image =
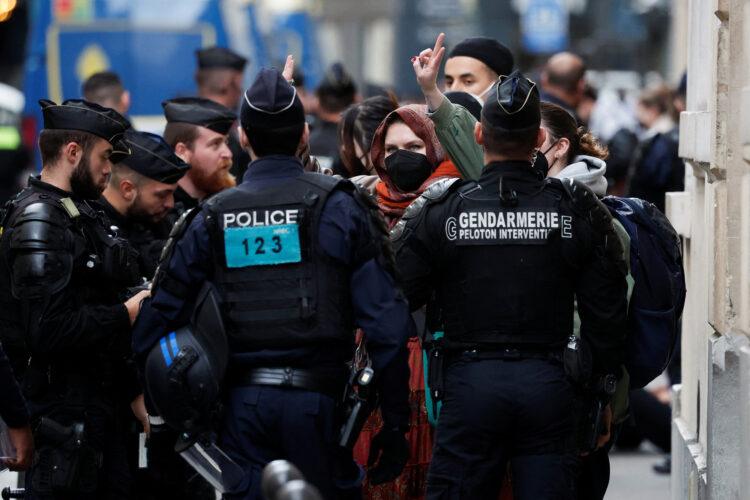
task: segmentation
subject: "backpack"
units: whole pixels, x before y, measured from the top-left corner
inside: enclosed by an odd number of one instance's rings
[[[680,333],[680,323],[686,295],[686,288],[680,237],[663,213],[651,203],[637,198],[624,198],[609,196],[600,200],[623,226],[630,237],[630,265],[634,286],[630,300],[627,320],[628,338],[625,365],[630,376],[631,389],[643,387],[663,372],[669,363]]]

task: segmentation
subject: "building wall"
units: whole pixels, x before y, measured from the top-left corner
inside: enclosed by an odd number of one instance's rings
[[[683,318],[682,384],[676,388],[676,402],[674,407],[672,499],[750,499],[750,438],[747,431],[750,420],[750,351],[748,339],[750,332],[750,75],[748,71],[750,60],[750,0],[675,0],[676,19],[687,19],[688,110],[680,117],[680,153],[686,160],[686,192],[670,195],[666,210],[685,238],[685,266],[687,275],[688,295]]]

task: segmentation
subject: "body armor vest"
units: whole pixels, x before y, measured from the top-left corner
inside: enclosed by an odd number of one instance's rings
[[[286,183],[256,191],[241,186],[227,190],[210,199],[205,205],[206,219],[217,260],[213,281],[221,298],[226,331],[233,351],[293,347],[349,338],[354,327],[349,289],[350,271],[348,266],[326,254],[319,244],[318,229],[323,208],[329,195],[340,185],[341,181],[320,175],[305,173]]]
[[[576,274],[566,265],[562,255],[564,238],[571,238],[572,217],[561,210],[562,191],[547,186],[533,194],[517,194],[513,190],[511,200],[471,183],[459,188],[458,202],[448,203],[451,211],[445,211],[444,232],[449,247],[448,262],[443,262],[445,275],[438,290],[438,300],[442,304],[446,339],[459,345],[490,346],[558,345],[564,342],[573,331],[573,304]]]

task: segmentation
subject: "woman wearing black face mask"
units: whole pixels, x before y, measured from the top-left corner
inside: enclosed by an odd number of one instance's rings
[[[398,222],[407,206],[419,197],[427,187],[437,180],[450,177],[460,177],[459,173],[446,156],[434,132],[434,125],[425,114],[426,105],[411,105],[399,108],[388,114],[375,132],[370,152],[374,168],[381,180],[376,187],[379,205],[391,229]],[[409,399],[412,410],[409,432],[406,436],[410,444],[411,456],[401,476],[392,482],[374,486],[368,479],[363,483],[362,500],[393,498],[419,500],[424,498],[427,472],[431,455],[434,431],[429,421],[425,404],[423,357],[422,347],[418,338],[414,337],[409,340],[410,394]],[[354,450],[355,459],[362,464],[367,463],[370,447],[370,441],[383,423],[379,414],[372,414],[365,424]]]
[[[416,199],[433,183],[438,180],[451,177],[460,177],[459,173],[445,154],[434,132],[434,123],[425,115],[426,105],[409,105],[397,109],[387,116],[376,132],[372,142],[371,155],[375,169],[381,180],[376,187],[380,207],[390,228],[396,224],[409,204]]]

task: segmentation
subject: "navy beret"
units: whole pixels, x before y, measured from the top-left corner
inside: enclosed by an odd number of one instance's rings
[[[519,131],[539,127],[541,116],[539,91],[535,82],[528,79],[520,71],[516,70],[508,76],[501,76],[491,89],[483,106],[481,114],[483,118],[496,128]]]
[[[253,83],[245,92],[240,111],[240,121],[243,129],[275,129],[305,124],[305,115],[303,106],[295,88],[285,79],[277,69],[264,69],[260,70]]]
[[[161,104],[168,123],[179,122],[202,126],[220,134],[224,135],[228,134],[237,116],[234,111],[212,100],[199,97],[183,97],[166,100]]]
[[[39,103],[42,109],[44,124],[44,129],[53,130],[77,130],[87,132],[107,140],[114,146],[130,126],[129,122],[116,111],[84,100],[70,99],[59,105],[48,99],[39,99]]]
[[[196,55],[198,62],[198,67],[202,69],[219,68],[226,68],[238,71],[243,72],[248,60],[244,57],[223,47],[213,47],[205,49],[200,49],[196,51]]]
[[[135,131],[131,129],[126,132],[123,140],[132,153],[123,160],[122,164],[151,179],[167,184],[175,183],[189,170],[190,166],[178,157],[171,148],[160,136],[149,133]]]
[[[513,69],[514,63],[514,59],[512,54],[508,48],[495,39],[484,37],[471,37],[462,41],[454,47],[448,55],[448,58],[459,56],[464,56],[476,59],[487,65],[492,70],[499,75],[508,75]]]
[[[461,91],[449,91],[444,93],[445,96],[451,103],[460,105],[467,109],[478,121],[481,119],[482,102],[469,93]]]

